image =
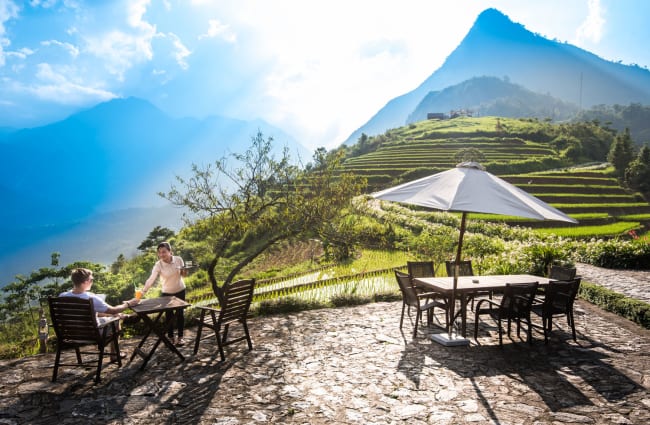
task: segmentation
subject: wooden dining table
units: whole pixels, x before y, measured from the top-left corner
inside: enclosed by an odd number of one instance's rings
[[[467,305],[470,295],[480,292],[491,291],[495,293],[502,293],[507,283],[517,283],[538,282],[540,288],[547,286],[550,280],[549,278],[525,274],[516,274],[514,275],[491,275],[459,276],[457,279],[456,292],[456,296],[460,303],[460,309],[458,313],[461,317],[461,335],[466,338],[466,321]],[[453,289],[454,277],[420,277],[413,280],[415,285],[424,288],[428,291],[439,293],[447,299],[450,299]]]
[[[177,314],[166,315],[165,312],[172,312],[176,313],[179,309],[184,309],[192,305],[174,296],[165,296],[156,298],[144,299],[137,305],[130,307],[143,321],[147,327],[147,329],[142,339],[131,355],[129,362],[133,361],[134,357],[138,355],[142,357],[144,361],[140,368],[142,370],[151,358],[161,342],[179,357],[182,362],[185,359],[183,355],[166,335],[169,327]],[[153,332],[155,340],[149,351],[145,351],[144,344]]]

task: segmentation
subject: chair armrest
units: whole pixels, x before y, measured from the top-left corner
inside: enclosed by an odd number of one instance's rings
[[[427,292],[425,293],[418,293],[417,296],[419,298],[426,298],[439,297],[443,298],[441,293],[435,292]]]
[[[122,318],[119,316],[103,316],[101,322],[98,322],[97,327],[99,329],[101,329],[105,327],[109,324],[119,321]]]
[[[197,308],[204,310],[215,312],[217,313],[221,311],[220,309],[207,306],[197,306]]]
[[[480,310],[480,308],[483,303],[487,303],[490,304],[490,307],[494,306],[495,307],[500,307],[500,304],[492,300],[486,298],[482,298],[476,305],[475,310],[477,314]]]

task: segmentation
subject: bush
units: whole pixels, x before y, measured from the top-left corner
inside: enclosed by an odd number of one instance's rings
[[[637,300],[626,297],[625,296],[600,286],[583,282],[580,287],[579,297],[594,304],[607,311],[614,313],[634,322],[647,329],[650,329],[650,304]]]
[[[577,253],[579,261],[602,267],[616,269],[650,269],[650,245],[644,240],[627,240],[614,239],[610,240],[599,240],[576,246],[579,248]]]

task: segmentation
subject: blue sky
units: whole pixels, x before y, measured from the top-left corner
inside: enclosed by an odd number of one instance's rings
[[[63,118],[72,111],[117,97],[136,96],[145,98],[173,116],[203,116],[216,114],[245,119],[261,118],[284,129],[309,149],[337,146],[391,99],[415,88],[444,62],[445,58],[458,46],[480,12],[492,6],[533,32],[586,49],[606,59],[650,67],[650,49],[644,48],[650,35],[650,28],[644,20],[650,15],[650,2],[643,0],[466,0],[444,1],[422,0],[271,0],[187,1],[165,0],[0,0],[0,126],[32,126]]]

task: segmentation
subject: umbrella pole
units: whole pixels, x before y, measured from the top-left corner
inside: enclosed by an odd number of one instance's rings
[[[450,320],[448,333],[451,340],[452,334],[454,324],[455,304],[456,295],[458,278],[461,258],[463,241],[466,225],[466,219],[467,213],[462,211],[460,230],[459,238],[454,267],[453,278],[453,283],[450,304]]]

